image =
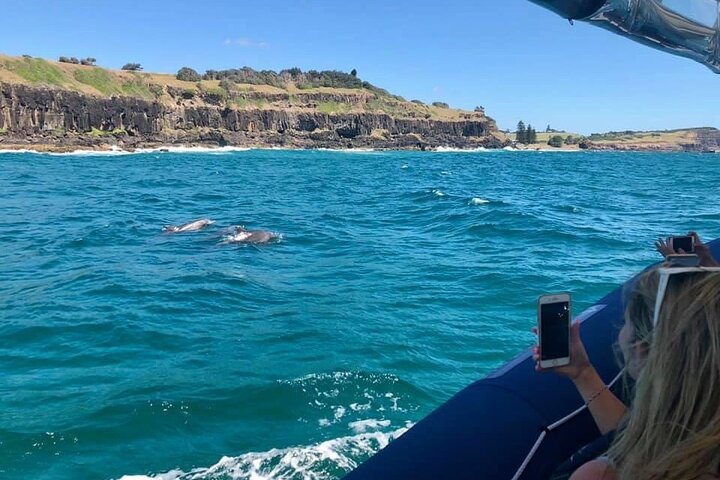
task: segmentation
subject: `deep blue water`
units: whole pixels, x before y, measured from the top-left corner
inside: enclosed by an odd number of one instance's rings
[[[549,292],[571,290],[577,313],[658,257],[651,245],[656,236],[696,229],[709,239],[720,232],[720,172],[717,155],[672,154],[497,152],[451,153],[393,152],[248,151],[215,153],[150,153],[126,155],[74,155],[0,154],[0,478],[101,479],[163,474],[168,478],[337,478],[457,391],[531,345],[537,295]],[[235,223],[282,233],[282,241],[262,247],[222,244],[222,229]],[[209,217],[218,222],[203,232],[163,235],[162,225]]]

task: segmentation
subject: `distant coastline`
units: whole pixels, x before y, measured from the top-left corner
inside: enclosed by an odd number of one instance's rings
[[[454,109],[442,102],[425,103],[417,100],[408,101],[359,79],[356,72],[286,70],[281,72],[259,72],[249,69],[208,71],[204,76],[185,66],[175,75],[140,72],[138,64],[129,64],[135,70],[108,70],[94,65],[94,58],[77,63],[63,57],[60,63],[31,57],[0,56],[0,150],[27,150],[58,153],[81,151],[130,151],[172,148],[265,148],[355,150],[466,150],[514,148],[522,150],[549,150],[694,151],[709,152],[720,151],[720,131],[711,127],[661,132],[612,132],[592,135],[577,142],[577,135],[554,131],[538,133],[533,144],[518,143],[515,134],[501,131],[480,105],[472,111]]]
[[[224,154],[236,152],[256,151],[323,151],[356,154],[367,154],[410,150],[406,149],[343,148],[345,149],[321,148],[265,147],[260,146],[252,147],[193,145],[170,145],[131,149],[127,150],[114,146],[101,145],[93,149],[71,149],[55,145],[35,145],[36,149],[18,145],[4,145],[0,142],[0,154],[27,154],[65,156],[122,156],[142,154],[192,154]],[[653,149],[582,149],[577,147],[553,148],[546,145],[533,148],[508,146],[501,148],[487,148],[481,147],[473,149],[442,147],[422,150],[429,154],[476,153],[480,154],[495,152],[557,153],[610,152],[628,152],[639,153],[646,152],[669,153],[685,152],[690,153],[709,153],[720,154],[720,150],[707,151]]]

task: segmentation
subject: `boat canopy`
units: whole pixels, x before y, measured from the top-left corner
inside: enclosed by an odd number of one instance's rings
[[[530,0],[535,3],[554,11],[563,17],[572,20],[582,20],[594,24],[658,49],[695,60],[707,66],[716,73],[720,73],[720,0]]]

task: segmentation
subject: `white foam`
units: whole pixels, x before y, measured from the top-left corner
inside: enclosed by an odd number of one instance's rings
[[[40,152],[28,149],[0,149],[0,154],[13,154],[42,153]]]
[[[435,195],[439,197],[441,197],[445,196],[445,193],[438,189],[435,189],[431,192]]]
[[[362,420],[351,422],[347,425],[358,434],[364,433],[370,430],[378,430],[381,428],[386,428],[390,426],[391,422],[388,420],[366,419],[368,420]]]
[[[322,148],[315,149],[313,150],[322,151],[334,152],[343,153],[376,153],[378,150],[371,148],[354,148],[342,149]]]
[[[118,480],[194,480],[224,478],[236,480],[269,480],[292,479],[323,480],[337,477],[327,470],[349,472],[358,466],[358,459],[363,460],[386,446],[407,431],[411,425],[408,421],[407,426],[386,433],[378,431],[337,438],[311,445],[249,453],[236,457],[223,457],[214,465],[204,468],[197,468],[187,472],[172,470],[165,473],[146,475],[124,475]],[[389,421],[368,420],[365,425],[358,423],[358,428],[386,427],[390,425]]]
[[[469,205],[481,205],[490,203],[490,201],[479,197],[474,197],[469,201]]]
[[[125,150],[116,146],[112,146],[107,150],[76,150],[69,152],[46,152],[29,149],[11,150],[0,150],[0,153],[20,153],[43,154],[55,156],[110,156],[139,154],[156,153],[212,153],[210,154],[249,151],[253,149],[248,147],[237,147],[227,146],[223,147],[175,146],[164,146],[152,148],[142,148],[131,150]]]
[[[522,148],[520,149],[513,147],[508,146],[503,148],[502,151],[521,152],[534,152],[545,153],[549,152],[562,153],[577,152],[581,152],[586,151],[581,149],[569,149],[547,148]]]
[[[340,406],[338,407],[337,407],[334,413],[334,417],[336,421],[340,420],[345,414],[346,413],[346,409],[344,407]]]
[[[368,410],[372,407],[370,402],[362,404],[356,403],[352,403],[349,405],[350,409],[356,412],[361,411]]]
[[[466,149],[453,147],[442,146],[436,148],[432,151],[440,153],[460,153],[481,152],[485,152],[492,151],[484,147],[471,148]]]

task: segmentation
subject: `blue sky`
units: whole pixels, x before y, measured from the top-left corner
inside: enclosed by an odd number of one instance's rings
[[[513,128],[520,118],[543,130],[546,126],[584,133],[630,129],[664,129],[697,126],[720,126],[720,77],[701,65],[648,48],[580,22],[571,27],[568,22],[526,0],[368,0],[353,2],[337,0],[172,0],[105,2],[94,0],[4,0],[1,10],[5,19],[0,34],[0,52],[56,58],[60,55],[97,58],[101,66],[118,68],[127,62],[140,62],[147,71],[175,72],[184,65],[200,70],[250,66],[257,69],[280,69],[284,68],[358,70],[360,77],[406,98],[445,102],[464,109],[482,105],[502,128]]]

